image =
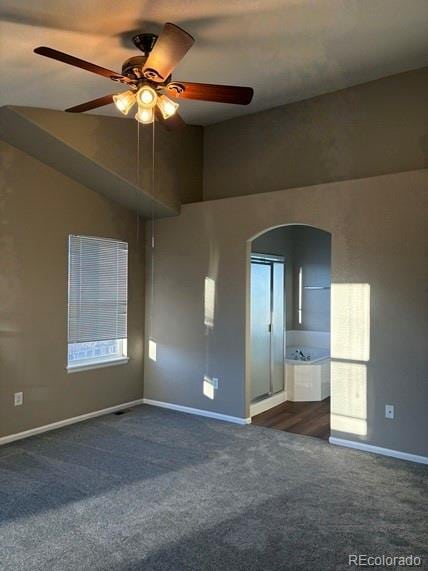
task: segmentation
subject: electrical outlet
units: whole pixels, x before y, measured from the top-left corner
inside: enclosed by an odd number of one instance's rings
[[[218,388],[218,378],[212,378],[212,385],[215,390],[219,389]]]
[[[394,419],[394,405],[385,405],[385,418],[392,419]]]
[[[14,406],[19,406],[23,405],[23,392],[16,392],[18,393],[14,393]]]

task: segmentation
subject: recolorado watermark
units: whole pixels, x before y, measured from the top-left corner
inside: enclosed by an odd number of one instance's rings
[[[422,557],[411,554],[409,555],[387,555],[349,554],[348,557],[348,566],[353,567],[379,567],[383,568],[410,567],[422,567],[423,562]]]

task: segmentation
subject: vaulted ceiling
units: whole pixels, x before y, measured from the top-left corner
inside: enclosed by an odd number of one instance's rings
[[[249,85],[255,88],[254,101],[247,107],[210,103],[182,101],[180,109],[187,122],[206,125],[232,117],[296,101],[428,64],[427,34],[428,24],[428,0],[177,0],[19,0],[0,0],[0,105],[23,105],[61,109],[122,89],[115,84],[83,71],[34,55],[31,50],[38,45],[47,45],[118,71],[123,61],[136,52],[130,40],[133,34],[142,31],[159,32],[164,21],[174,22],[188,31],[196,38],[196,43],[176,69],[174,79],[203,82]],[[116,109],[111,105],[99,110],[99,114],[118,115]]]

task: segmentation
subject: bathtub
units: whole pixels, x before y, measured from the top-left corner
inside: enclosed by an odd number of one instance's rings
[[[287,399],[291,401],[320,401],[330,396],[330,359],[329,334],[323,332],[295,331],[287,332],[286,367]],[[295,359],[296,351],[300,351],[305,356],[305,360]],[[302,340],[305,344],[299,344]]]

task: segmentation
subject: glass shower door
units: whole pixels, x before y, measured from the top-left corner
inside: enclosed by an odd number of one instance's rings
[[[251,302],[250,312],[251,360],[251,401],[258,400],[276,393],[284,389],[284,263],[276,261],[254,257],[251,261],[251,286],[250,290]]]
[[[284,282],[284,262],[273,262],[272,315],[271,340],[271,393],[274,394],[283,390],[284,388],[285,364],[284,360],[285,352],[285,333],[285,322],[284,318],[285,312],[285,306],[284,301],[285,297]]]
[[[270,363],[271,341],[270,335],[271,313],[271,265],[252,261],[251,266],[251,381],[251,398],[254,400],[270,393]]]

